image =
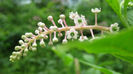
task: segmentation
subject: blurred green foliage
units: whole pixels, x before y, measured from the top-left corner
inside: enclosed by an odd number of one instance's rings
[[[96,0],[92,1],[88,0],[84,0],[79,4],[75,7],[70,8],[70,7],[62,5],[59,0],[42,0],[42,2],[41,3],[37,3],[32,0],[32,3],[28,4],[20,5],[18,0],[0,0],[0,74],[56,74],[54,73],[61,74],[75,74],[73,62],[69,62],[70,60],[74,60],[71,58],[78,57],[82,58],[92,64],[102,66],[109,69],[119,72],[123,74],[132,74],[133,72],[132,67],[133,69],[133,65],[130,64],[126,62],[116,58],[113,56],[106,54],[89,54],[83,51],[69,51],[75,56],[70,56],[72,55],[68,54],[65,56],[61,56],[65,59],[61,59],[56,55],[61,55],[65,52],[61,51],[56,54],[51,50],[51,47],[47,46],[46,48],[42,48],[38,47],[38,51],[36,52],[30,52],[28,56],[21,59],[21,60],[14,63],[9,62],[9,57],[14,50],[14,46],[18,45],[18,41],[25,32],[34,32],[34,31],[37,27],[36,23],[40,21],[44,22],[49,27],[51,23],[47,21],[47,16],[51,15],[54,16],[54,20],[56,21],[59,19],[59,15],[62,14],[66,14],[66,20],[69,26],[70,25],[74,25],[72,20],[70,20],[68,16],[70,11],[78,11],[80,15],[81,14],[85,15],[87,20],[89,24],[94,24],[94,14],[91,13],[91,8],[100,7],[102,8],[102,12],[98,15],[98,19],[99,25],[103,25],[108,26],[112,23],[115,22],[119,22],[121,27],[124,28],[124,27],[120,21],[120,20],[113,11],[104,0]],[[84,74],[102,74],[100,71],[92,67],[89,67],[83,64],[81,64],[81,73]],[[131,23],[132,18],[128,15],[130,18],[129,22]],[[124,57],[116,55],[119,57],[124,58]],[[131,14],[133,12],[131,12],[127,14]],[[88,34],[87,30],[85,34]],[[99,31],[95,31],[96,34]]]

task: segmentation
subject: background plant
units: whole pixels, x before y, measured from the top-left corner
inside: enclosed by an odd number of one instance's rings
[[[69,74],[73,74],[74,72],[74,66],[70,63],[73,63],[71,57],[75,57],[83,59],[82,57],[75,55],[81,53],[85,59],[85,60],[89,61],[86,63],[88,63],[94,64],[90,66],[87,66],[81,63],[81,73],[85,74],[90,73],[94,74],[101,73],[98,69],[97,71],[97,66],[93,66],[96,65],[101,66],[105,68],[109,69],[125,74],[132,74],[132,64],[121,60],[119,58],[121,58],[130,62],[132,62],[131,57],[132,59],[132,50],[131,45],[132,28],[129,30],[123,30],[123,32],[117,35],[109,36],[106,38],[101,40],[95,41],[91,45],[96,47],[95,45],[99,46],[99,48],[85,47],[85,49],[83,48],[78,47],[73,50],[69,50],[69,52],[66,48],[67,53],[64,51],[57,51],[58,53],[59,54],[55,55],[55,53],[51,52],[51,47],[47,46],[47,48],[43,49],[39,47],[38,46],[38,51],[34,53],[30,53],[30,55],[15,63],[10,63],[8,59],[9,59],[9,55],[10,55],[14,48],[14,46],[18,45],[17,41],[21,38],[19,37],[26,32],[31,31],[33,32],[36,27],[36,23],[41,20],[42,21],[47,23],[45,24],[49,24],[46,19],[48,15],[54,15],[56,22],[60,13],[61,14],[62,13],[68,15],[69,12],[74,10],[79,12],[81,14],[85,14],[89,20],[88,23],[93,24],[94,19],[94,15],[89,12],[90,9],[96,7],[100,7],[103,9],[99,16],[97,17],[99,18],[103,17],[103,19],[99,19],[98,22],[102,25],[108,25],[112,23],[117,21],[120,25],[122,29],[126,29],[127,25],[123,25],[124,23],[120,23],[120,21],[119,17],[125,16],[123,14],[123,4],[121,9],[120,9],[118,9],[120,14],[121,11],[121,15],[119,14],[117,18],[116,14],[112,11],[112,8],[113,8],[118,15],[118,12],[116,12],[115,7],[117,10],[117,6],[118,4],[118,8],[121,7],[119,2],[114,2],[118,0],[110,0],[114,3],[108,2],[110,3],[109,5],[112,6],[111,4],[112,4],[117,3],[116,6],[111,8],[108,5],[104,0],[98,0],[91,3],[88,1],[84,1],[73,9],[66,7],[68,6],[63,6],[58,2],[49,1],[45,1],[41,3],[36,3],[32,2],[31,4],[23,5],[17,5],[16,2],[12,1],[4,1],[0,2],[0,49],[1,47],[0,52],[1,52],[0,57],[0,72],[1,74],[10,73],[36,73],[51,74],[56,73],[60,74],[64,73]],[[123,21],[126,22],[130,23],[129,26],[132,25],[132,7],[128,7],[127,16],[126,16],[128,20],[129,21],[125,20]],[[126,52],[124,53],[125,50],[117,49],[110,48],[114,45],[118,47],[126,49]],[[63,55],[62,61],[57,55],[63,54],[63,53],[67,55]],[[67,16],[66,20],[70,23],[67,23],[71,25],[74,22],[70,21],[69,20]],[[113,50],[112,52],[102,52],[106,49]],[[110,44],[110,47],[104,47],[105,43],[103,42],[107,42],[106,45],[109,46]],[[116,50],[121,52],[121,54],[116,53],[115,49]],[[113,39],[112,43],[108,44],[110,42],[110,38]],[[58,50],[61,50],[60,46],[57,46]],[[90,51],[87,49],[92,49],[94,48],[96,51],[92,50]],[[71,49],[75,46],[73,45],[69,48]],[[28,65],[30,66],[25,66],[26,63],[30,64]],[[91,44],[87,42],[86,42],[83,44]],[[101,52],[96,50],[101,49]],[[95,33],[100,33],[97,31],[95,31]],[[66,46],[70,46],[69,43],[68,45],[64,45]],[[96,52],[101,54],[93,54],[96,53]],[[113,41],[118,41],[114,43]],[[104,54],[106,53],[111,53],[109,54]],[[64,58],[68,59],[67,60],[63,59]],[[61,64],[64,62],[66,64]],[[97,45],[100,44],[101,42],[101,45]],[[104,50],[102,49],[105,48]],[[90,54],[87,53],[89,52]]]

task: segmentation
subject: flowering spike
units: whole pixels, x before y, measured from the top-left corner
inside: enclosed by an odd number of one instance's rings
[[[46,46],[45,43],[45,39],[49,38],[49,43],[47,44],[52,45],[53,45],[53,42],[58,42],[58,39],[56,35],[58,33],[59,38],[60,36],[64,36],[64,39],[62,40],[62,44],[66,44],[67,43],[69,39],[73,39],[71,40],[77,39],[81,42],[86,40],[91,41],[93,41],[95,39],[99,39],[98,37],[94,37],[93,29],[94,31],[94,29],[106,32],[107,31],[114,32],[119,30],[118,23],[111,24],[111,26],[110,27],[98,26],[97,23],[97,13],[101,12],[101,10],[97,8],[91,10],[93,11],[91,12],[95,13],[95,25],[87,25],[87,22],[84,15],[81,15],[81,16],[76,12],[70,12],[69,14],[69,18],[73,20],[75,25],[73,26],[68,26],[65,20],[65,17],[67,17],[63,14],[60,15],[60,20],[59,18],[58,23],[63,27],[57,27],[57,26],[54,21],[52,16],[48,16],[48,20],[52,22],[53,25],[48,28],[46,26],[44,23],[40,22],[36,25],[38,25],[38,27],[35,31],[35,36],[33,33],[29,32],[30,33],[24,33],[26,34],[21,36],[22,40],[19,40],[19,42],[20,46],[16,46],[15,48],[16,52],[15,50],[10,57],[10,61],[14,62],[15,60],[19,60],[21,56],[27,56],[28,53],[31,49],[31,51],[35,51],[37,50],[37,46],[38,46],[36,42],[38,41],[36,40],[40,40],[40,45],[41,47],[45,47]],[[88,37],[83,35],[84,34],[84,30],[88,30],[89,32],[89,29],[92,37],[92,39],[88,40]],[[60,32],[65,32],[65,35],[61,35],[63,34]],[[78,37],[79,31],[81,35],[81,36]],[[52,39],[52,34],[54,34],[53,38]]]

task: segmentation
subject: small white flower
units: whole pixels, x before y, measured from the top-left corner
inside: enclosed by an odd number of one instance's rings
[[[70,39],[77,39],[78,35],[78,32],[73,28],[72,28],[68,31],[67,31],[66,35],[67,33],[67,38]]]
[[[54,19],[53,18],[52,16],[48,16],[48,18],[46,18],[50,21]]]
[[[43,28],[45,25],[44,23],[40,22],[39,21],[38,26]]]
[[[97,13],[101,12],[101,9],[95,8],[96,9],[91,9],[92,14],[93,13]]]
[[[87,24],[87,20],[86,22],[85,16],[81,15],[81,18],[84,26],[88,25]]]
[[[110,28],[110,32],[115,32],[119,31],[118,23],[113,23],[115,24],[111,24]]]
[[[63,14],[61,14],[60,17],[60,19],[65,19],[65,15]]]
[[[35,30],[35,34],[39,34],[39,30]]]
[[[54,37],[53,40],[53,42],[58,42],[58,38],[56,37]]]
[[[62,43],[65,44],[68,42],[67,39],[63,39]]]
[[[88,40],[87,36],[82,36],[84,37],[80,36],[79,41],[81,41],[81,42],[85,40]]]
[[[83,26],[87,25],[87,23],[85,17],[86,16],[81,15],[80,17],[79,15],[76,11],[76,13],[71,12],[70,14],[70,18],[73,19],[76,26]]]
[[[80,16],[78,14],[77,12],[73,13],[75,12],[71,12],[70,11],[69,16],[70,19],[74,19]]]
[[[50,29],[56,31],[57,30],[57,26],[50,26]]]

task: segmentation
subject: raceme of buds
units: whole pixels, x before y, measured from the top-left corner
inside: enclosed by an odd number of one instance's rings
[[[111,26],[110,27],[106,27],[97,25],[97,15],[95,15],[95,24],[93,25],[87,25],[87,20],[86,20],[84,15],[79,15],[78,12],[70,12],[69,14],[69,18],[72,19],[75,25],[73,26],[68,26],[66,20],[65,21],[66,16],[63,14],[62,13],[59,17],[61,18],[58,21],[59,25],[62,25],[60,26],[62,27],[57,27],[58,25],[56,25],[54,20],[53,16],[48,16],[48,18],[47,18],[52,24],[49,28],[44,24],[46,23],[40,22],[37,24],[38,28],[34,31],[36,33],[30,33],[32,32],[26,33],[20,37],[23,39],[19,40],[19,44],[21,45],[15,46],[15,50],[10,57],[10,61],[14,62],[15,61],[20,59],[20,57],[25,56],[27,56],[28,52],[31,51],[37,51],[37,47],[38,45],[37,41],[40,41],[39,45],[42,47],[46,47],[45,40],[48,39],[49,39],[48,45],[53,45],[55,41],[56,42],[60,41],[57,39],[59,39],[58,37],[64,36],[64,39],[62,39],[62,44],[64,44],[68,43],[68,40],[72,40],[73,41],[75,39],[79,40],[81,42],[87,40],[87,41],[91,41],[95,39],[96,39],[98,38],[94,36],[93,29],[94,29],[106,32],[106,31],[111,32],[119,31],[118,23],[111,24]],[[92,38],[93,39],[88,39],[88,37],[83,35],[84,30],[89,31],[90,31]],[[96,14],[102,11],[100,10],[102,9],[94,8],[96,9],[92,9],[91,11]],[[62,32],[66,32],[65,33],[63,36]]]

